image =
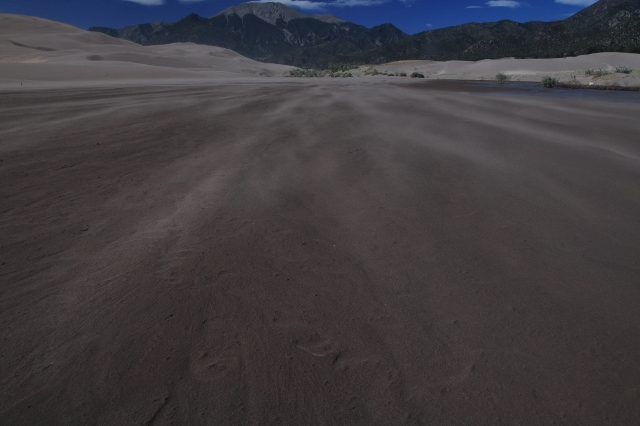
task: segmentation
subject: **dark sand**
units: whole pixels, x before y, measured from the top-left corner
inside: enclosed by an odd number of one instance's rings
[[[515,424],[639,425],[640,419],[640,105],[474,92],[469,85],[353,78],[338,80],[267,79],[218,85],[4,91],[0,97],[0,425],[105,424],[272,424],[276,425]]]

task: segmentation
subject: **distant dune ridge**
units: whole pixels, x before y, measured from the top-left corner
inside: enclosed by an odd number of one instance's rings
[[[0,81],[27,81],[31,80],[68,82],[90,80],[138,79],[231,77],[280,75],[292,67],[281,65],[259,63],[226,49],[212,46],[203,46],[187,43],[143,47],[132,42],[98,33],[85,31],[66,24],[37,18],[16,15],[0,14]]]
[[[522,59],[506,58],[497,60],[467,61],[405,61],[379,65],[375,68],[383,72],[420,72],[428,78],[441,79],[476,80],[495,80],[497,73],[504,73],[513,81],[540,82],[543,76],[550,76],[563,83],[601,86],[611,85],[636,87],[640,85],[640,55],[636,54],[613,52],[604,52],[574,57],[546,59]],[[596,76],[589,74],[589,70],[594,71],[602,70],[605,74],[601,76]],[[615,71],[623,67],[631,69],[630,73],[621,73]]]
[[[97,32],[85,31],[69,25],[38,18],[15,15],[0,14],[0,83],[15,84],[28,81],[53,82],[67,82],[127,80],[152,81],[163,79],[197,80],[223,78],[268,77],[288,75],[290,66],[257,62],[225,48],[191,43],[145,46]],[[539,81],[543,75],[552,75],[565,82],[574,80],[582,83],[615,84],[632,87],[640,84],[640,55],[627,53],[609,52],[570,58],[548,59],[511,59],[472,61],[403,61],[375,66],[382,71],[411,73],[415,71],[423,73],[429,79],[493,80],[497,73],[507,73],[514,81]],[[597,78],[584,75],[587,69],[608,70],[611,74]],[[636,70],[628,74],[615,74],[615,69],[622,66]]]

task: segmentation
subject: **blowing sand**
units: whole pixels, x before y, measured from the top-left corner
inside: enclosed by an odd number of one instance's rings
[[[182,75],[170,85],[118,79],[58,86],[59,79],[37,90],[5,85],[0,98],[0,424],[616,424],[640,423],[640,144],[639,104],[488,92],[466,83],[374,79],[287,79],[256,76],[236,78],[220,76],[195,84]]]

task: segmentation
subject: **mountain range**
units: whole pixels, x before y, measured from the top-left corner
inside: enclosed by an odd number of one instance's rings
[[[369,28],[342,20],[332,15],[307,15],[280,3],[246,3],[230,7],[209,18],[191,14],[176,22],[159,22],[136,25],[119,29],[93,27],[89,29],[145,45],[191,42],[224,47],[256,60],[308,68],[327,68],[334,64],[372,64],[403,60],[421,59],[442,60],[475,60],[507,57],[526,58],[571,56],[602,51],[623,51],[640,53],[640,0],[601,0],[566,19],[552,22],[535,21],[522,23],[506,20],[489,23],[470,23],[408,35],[390,23]]]

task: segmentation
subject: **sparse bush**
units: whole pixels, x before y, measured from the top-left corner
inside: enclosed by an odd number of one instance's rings
[[[338,72],[334,73],[329,73],[328,75],[333,78],[338,77],[353,77],[352,73],[348,72]]]
[[[409,76],[412,78],[424,78],[424,75],[418,72],[414,72]]]
[[[616,68],[616,72],[619,73],[629,74],[633,71],[632,70],[630,67],[624,66],[619,66],[617,67]]]
[[[497,73],[495,77],[497,82],[501,84],[503,84],[510,80],[511,78],[512,77],[503,73]]]
[[[345,72],[355,68],[357,68],[357,66],[350,65],[344,64],[332,64],[331,63],[330,68],[331,73]]]
[[[398,75],[401,77],[405,77],[408,75],[404,72],[402,72]]]
[[[587,69],[585,72],[586,77],[587,76],[600,77],[605,75],[610,74],[610,71],[605,70],[601,69],[595,70],[591,69]]]
[[[294,77],[323,77],[325,72],[321,72],[314,70],[295,69],[289,71],[289,76]]]
[[[559,79],[548,76],[544,76],[541,81],[543,86],[543,87],[550,88],[554,88],[558,84],[558,80]]]

